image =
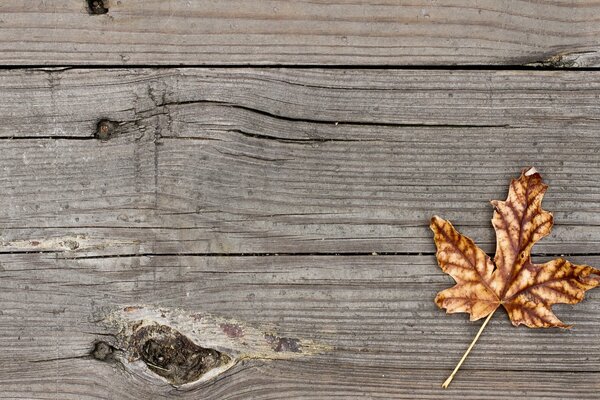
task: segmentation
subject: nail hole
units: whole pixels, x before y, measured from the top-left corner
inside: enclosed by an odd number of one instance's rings
[[[154,324],[137,329],[133,334],[130,343],[132,347],[131,352],[134,357],[142,360],[150,370],[166,379],[174,385],[181,385],[195,381],[212,369],[220,367],[230,362],[231,358],[225,354],[213,349],[201,347],[179,332],[165,325]]]
[[[107,120],[100,120],[97,125],[96,134],[95,132],[95,137],[103,141],[110,139],[115,133],[117,124],[111,121]]]
[[[88,8],[89,13],[92,15],[100,15],[108,13],[109,9],[105,6],[105,2],[102,0],[87,0]]]

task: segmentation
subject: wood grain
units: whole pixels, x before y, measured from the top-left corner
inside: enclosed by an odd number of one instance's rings
[[[566,321],[575,325],[572,330],[536,330],[512,327],[503,311],[495,316],[449,392],[439,387],[478,329],[480,323],[469,323],[465,315],[445,315],[433,302],[434,293],[450,284],[451,279],[440,271],[433,256],[379,256],[161,257],[156,256],[71,259],[53,254],[13,254],[1,256],[0,289],[0,398],[135,398],[175,396],[175,389],[157,379],[151,382],[129,374],[117,364],[103,363],[88,356],[95,340],[105,340],[112,332],[98,321],[108,312],[126,306],[145,305],[234,318],[258,329],[273,327],[282,335],[330,345],[330,350],[292,360],[246,360],[221,376],[189,391],[177,392],[179,398],[272,398],[275,392],[294,398],[363,397],[426,398],[510,398],[519,393],[530,398],[564,399],[577,393],[577,398],[594,398],[599,387],[600,353],[596,345],[600,295],[592,290],[578,306],[557,306],[557,313]],[[572,261],[600,264],[600,257],[572,257]],[[543,381],[543,386],[530,384]]]
[[[255,399],[288,398],[511,399],[519,396],[534,399],[596,399],[600,374],[600,355],[596,345],[600,295],[593,290],[579,306],[557,306],[557,315],[576,326],[572,331],[514,329],[503,313],[494,318],[448,392],[439,388],[480,326],[459,315],[447,316],[432,303],[435,293],[452,283],[436,266],[428,223],[433,213],[450,219],[488,251],[493,251],[490,199],[504,198],[509,180],[525,166],[536,165],[551,186],[543,205],[555,214],[555,232],[534,247],[535,260],[545,253],[568,254],[570,261],[600,266],[597,254],[600,194],[599,123],[600,71],[478,71],[311,69],[21,69],[0,71],[0,268],[0,399],[114,399],[162,398]],[[104,323],[105,315],[128,306],[148,306],[235,319],[256,329],[322,344],[329,350],[288,360],[247,359],[221,375],[188,390],[176,389],[157,378],[141,377],[119,363],[102,362],[89,355],[96,340],[112,340],[115,331]],[[115,129],[108,141],[96,138],[100,120],[111,120]]]
[[[600,5],[594,0],[540,2],[499,0],[468,1],[440,1],[416,0],[409,2],[390,0],[365,1],[341,0],[260,1],[256,0],[201,1],[165,0],[104,0],[108,13],[91,16],[85,0],[60,0],[33,2],[4,0],[0,6],[0,63],[11,65],[259,65],[263,64],[350,65],[514,65],[533,64],[554,67],[596,67],[600,65],[599,24]]]
[[[434,251],[428,221],[434,213],[449,219],[491,253],[494,241],[489,200],[504,198],[510,178],[518,175],[522,167],[535,165],[551,186],[543,205],[556,216],[554,233],[534,247],[534,253],[573,254],[597,253],[600,198],[598,144],[600,80],[599,72],[539,71],[304,70],[248,69],[81,70],[51,71],[2,71],[0,107],[7,117],[0,126],[0,184],[0,249],[4,252],[62,251],[72,256],[130,254],[345,253],[429,253]],[[114,137],[105,142],[94,138],[97,121],[106,117],[118,124]]]
[[[572,330],[513,328],[504,312],[496,314],[448,391],[440,387],[479,328],[464,315],[447,315],[433,304],[434,294],[453,283],[437,266],[428,219],[434,214],[447,218],[490,253],[495,249],[489,200],[505,198],[508,181],[533,164],[550,185],[543,207],[554,213],[555,231],[533,248],[534,261],[544,261],[564,253],[571,262],[600,266],[600,30],[598,1],[416,0],[410,2],[337,0],[262,1],[102,0],[106,13],[92,16],[85,0],[22,1],[6,0],[0,3],[0,66],[0,124],[0,399],[422,399],[596,399],[600,390],[599,291],[590,291],[582,304],[555,306],[555,312]],[[217,376],[187,387],[175,387],[135,362],[123,342],[125,313],[152,308],[159,315],[183,315],[192,320],[212,321],[187,336],[234,359],[237,363]],[[287,356],[269,344],[273,337],[286,337],[302,349]],[[100,341],[115,347],[116,358],[95,359],[92,349]],[[234,334],[243,346],[227,350]],[[256,343],[268,351],[243,352]],[[111,129],[99,135],[100,122]],[[476,65],[488,70],[455,68]],[[544,67],[517,70],[515,66]],[[217,321],[235,321],[225,327]]]

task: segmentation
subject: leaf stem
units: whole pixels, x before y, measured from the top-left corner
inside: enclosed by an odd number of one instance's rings
[[[461,359],[451,374],[441,386],[445,389],[449,386],[457,372],[474,346],[484,329],[493,315],[497,308],[488,315],[475,337]]]

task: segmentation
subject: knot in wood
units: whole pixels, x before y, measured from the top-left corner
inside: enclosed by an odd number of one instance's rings
[[[100,15],[108,13],[108,8],[103,0],[87,0],[88,6],[88,10],[89,14],[94,15]]]
[[[96,342],[92,351],[91,354],[95,359],[102,361],[108,361],[113,359],[114,348],[106,342],[100,341]]]
[[[179,332],[166,325],[153,324],[141,327],[133,333],[130,344],[132,356],[143,361],[150,370],[166,379],[174,385],[181,385],[196,381],[207,372],[230,362],[231,358],[225,354],[213,349],[201,347]]]
[[[98,122],[95,137],[101,141],[105,141],[109,139],[114,135],[116,128],[116,123],[108,120],[103,119]]]

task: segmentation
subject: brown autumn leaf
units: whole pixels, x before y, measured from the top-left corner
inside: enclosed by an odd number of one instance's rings
[[[436,216],[432,218],[430,226],[434,233],[438,262],[443,271],[454,278],[456,285],[437,293],[435,303],[449,313],[468,312],[472,321],[487,317],[475,340],[449,379],[443,386],[446,387],[496,309],[502,305],[506,310],[514,326],[522,324],[532,328],[549,327],[570,328],[555,316],[551,309],[554,304],[560,303],[575,304],[583,299],[585,291],[600,285],[600,270],[584,265],[577,265],[560,258],[541,264],[532,263],[530,253],[534,244],[551,232],[554,216],[541,208],[542,199],[548,186],[543,183],[540,174],[533,168],[523,171],[520,177],[511,181],[507,201],[491,201],[495,209],[492,221],[497,237],[496,252],[494,261],[469,238],[459,233],[450,222]]]

